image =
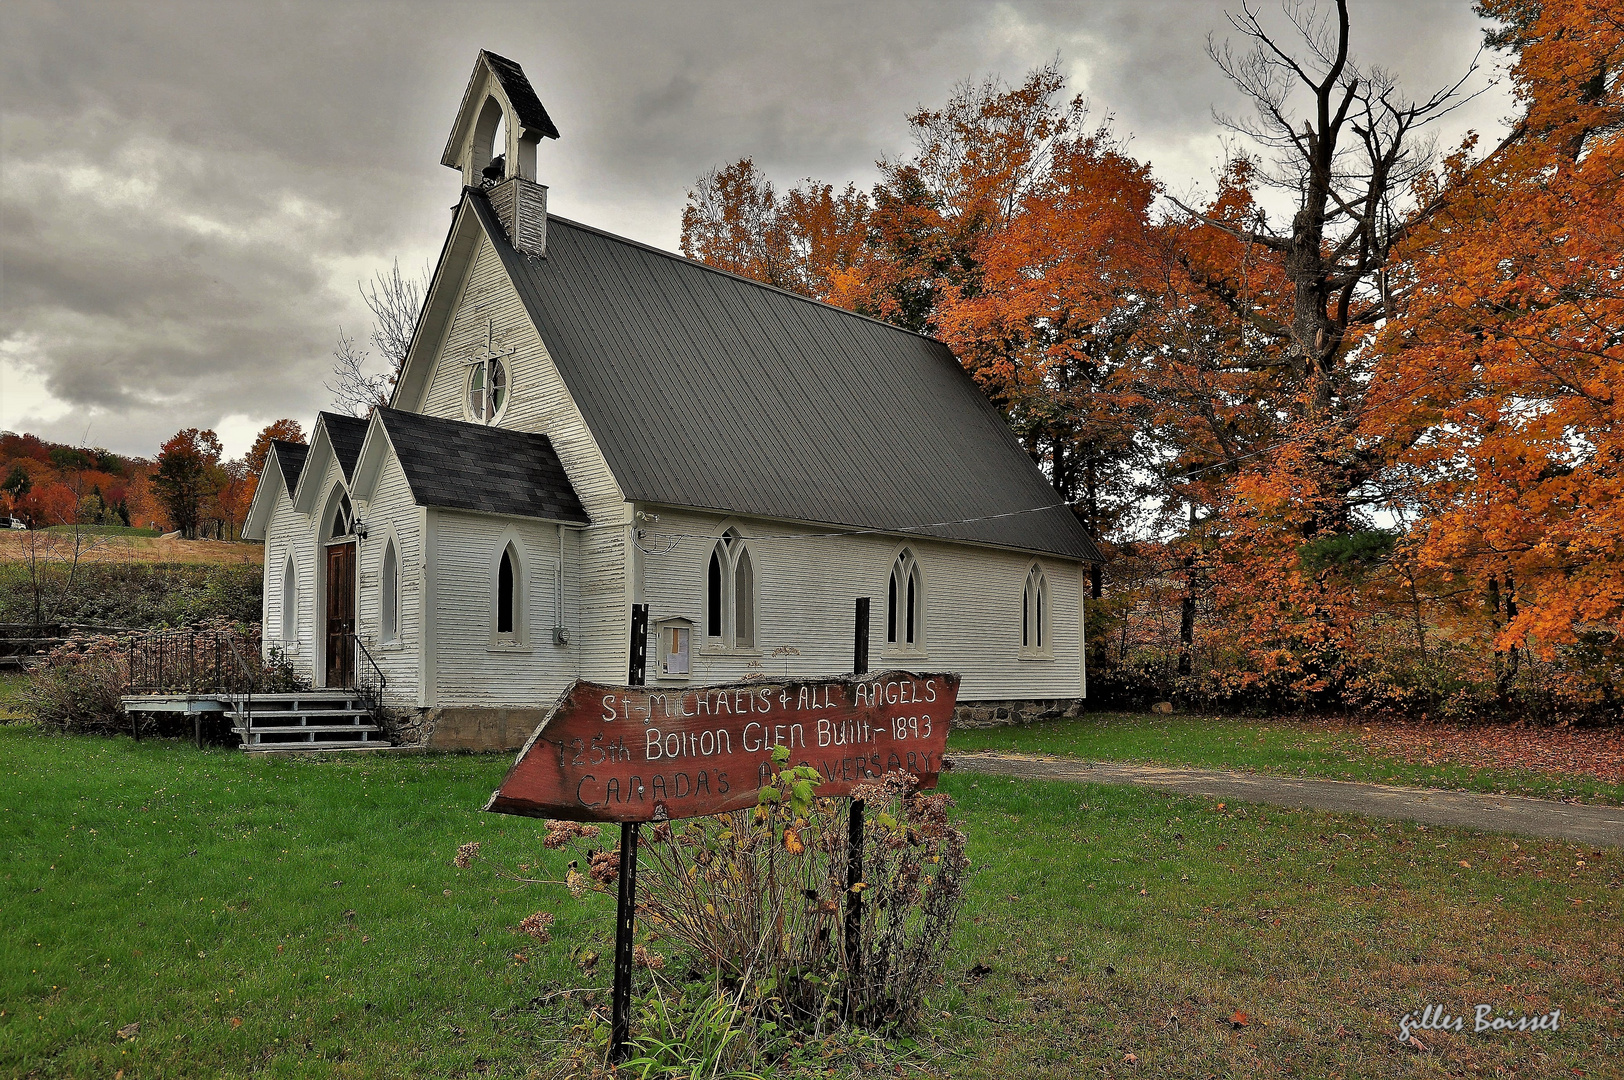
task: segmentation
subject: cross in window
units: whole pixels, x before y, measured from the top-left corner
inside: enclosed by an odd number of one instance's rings
[[[476,420],[490,422],[500,412],[507,395],[510,374],[508,361],[516,350],[512,348],[498,350],[495,341],[494,318],[487,320],[487,331],[484,353],[471,358],[472,371],[469,378],[467,403],[469,412]]]

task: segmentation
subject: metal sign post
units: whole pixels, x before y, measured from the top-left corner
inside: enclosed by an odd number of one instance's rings
[[[621,824],[617,902],[617,911],[610,1050],[610,1062],[618,1063],[627,1057],[635,919],[635,899],[639,821],[626,821]],[[646,680],[646,665],[648,609],[646,604],[634,604],[632,608],[630,654],[628,680],[629,686],[643,686]]]
[[[852,992],[861,974],[861,927],[863,902],[858,885],[862,882],[865,826],[865,812],[863,800],[853,798],[849,807],[848,828],[848,864],[845,927],[845,946],[848,958],[852,985],[848,986],[848,1014],[853,1004]],[[870,598],[856,598],[855,614],[854,675],[864,675],[868,669]]]

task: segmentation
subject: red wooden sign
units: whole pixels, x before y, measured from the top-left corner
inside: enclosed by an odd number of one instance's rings
[[[773,771],[772,748],[786,746],[792,764],[811,765],[825,778],[816,794],[841,797],[895,769],[913,772],[925,789],[936,786],[960,677],[893,671],[844,679],[688,687],[624,687],[577,681],[568,689],[530,739],[485,809],[496,812],[579,821],[638,822],[696,817],[752,807]]]

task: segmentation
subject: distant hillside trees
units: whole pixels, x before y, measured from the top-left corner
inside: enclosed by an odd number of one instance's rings
[[[101,448],[76,448],[47,442],[32,435],[4,432],[0,436],[0,514],[17,517],[34,529],[73,524],[124,525],[130,522],[132,487],[139,482],[145,463],[137,459],[128,459]]]
[[[26,433],[0,432],[0,515],[17,517],[32,530],[73,526],[128,526],[180,531],[191,538],[206,536],[232,540],[239,536],[273,439],[301,444],[306,440],[298,421],[284,418],[265,426],[244,458],[225,460],[216,432],[187,428],[166,441],[157,461],[118,455],[101,448],[80,448],[50,442]]]

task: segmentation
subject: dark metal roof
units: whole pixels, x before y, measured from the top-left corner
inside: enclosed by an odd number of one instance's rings
[[[559,133],[518,63],[483,49],[481,55],[489,65],[517,113],[521,126],[535,131],[540,135],[555,139],[559,138]]]
[[[306,444],[274,439],[271,442],[282,473],[285,489],[290,495],[296,488],[310,448]]]
[[[318,423],[325,425],[335,456],[339,462],[346,483],[352,480],[368,425],[366,419],[336,413],[319,412]]]
[[[384,408],[377,411],[417,504],[584,524],[590,522],[549,439],[543,435],[475,424]]]
[[[546,259],[530,258],[511,248],[482,195],[468,195],[627,499],[979,542],[1088,560],[1102,559],[1094,543],[945,344],[561,218],[548,217]]]

